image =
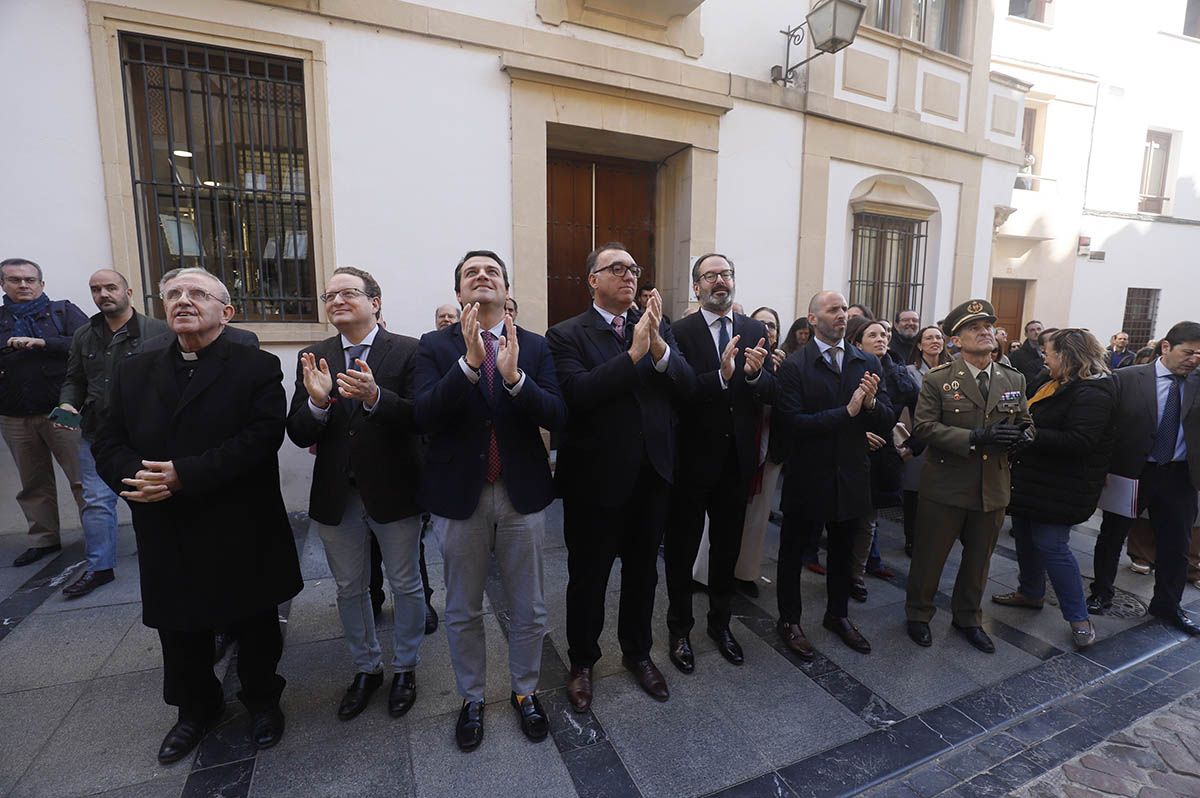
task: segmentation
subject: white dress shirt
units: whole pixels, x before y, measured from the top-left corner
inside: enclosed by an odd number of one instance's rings
[[[464,374],[471,383],[477,384],[481,378],[481,373],[469,366],[464,355],[459,359],[458,363]],[[500,376],[502,386],[514,397],[519,393],[525,383],[525,374],[522,369],[518,369],[518,380],[513,386],[509,387],[497,370],[497,376]],[[490,345],[498,347],[498,341],[501,335],[505,334],[505,326],[503,317],[490,331],[495,339]],[[484,341],[485,347],[489,345],[488,341]]]
[[[1155,381],[1157,413],[1155,419],[1155,430],[1164,413],[1172,381],[1167,377],[1174,376],[1172,372],[1164,366],[1161,357],[1155,360]],[[1187,461],[1187,448],[1183,430],[1182,417],[1182,404],[1186,378],[1180,385],[1181,416],[1172,461]]]
[[[379,331],[379,327],[377,323],[359,344],[366,347],[359,358],[366,363],[373,342]],[[314,417],[321,421],[325,421],[332,406],[332,403],[323,408],[317,406],[310,397],[308,401],[309,408]],[[357,345],[347,339],[345,335],[340,335],[344,356],[344,370],[349,371],[353,363],[345,349]],[[376,401],[370,404],[363,403],[364,412],[370,413],[377,402],[379,394],[377,388]]]

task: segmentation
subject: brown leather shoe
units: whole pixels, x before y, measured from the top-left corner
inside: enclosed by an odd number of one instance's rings
[[[584,666],[574,666],[571,670],[566,686],[567,695],[575,711],[583,713],[589,711],[593,696],[592,681],[592,668]]]
[[[666,681],[662,674],[649,658],[634,660],[624,656],[622,661],[627,670],[631,672],[642,688],[646,692],[657,701],[664,702],[669,699],[669,692]]]
[[[779,620],[776,625],[777,631],[789,650],[806,661],[812,661],[815,657],[815,651],[812,645],[805,635],[799,624],[789,623]]]
[[[823,620],[823,627],[835,634],[850,648],[864,654],[869,654],[871,650],[870,644],[854,625],[846,618],[835,618],[827,614]]]

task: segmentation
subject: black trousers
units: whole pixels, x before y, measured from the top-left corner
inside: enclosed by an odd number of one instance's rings
[[[1138,511],[1148,510],[1156,546],[1155,587],[1149,610],[1153,615],[1171,615],[1177,612],[1187,580],[1188,556],[1193,526],[1197,515],[1197,493],[1191,482],[1187,462],[1174,462],[1166,465],[1148,464],[1139,479]],[[1105,511],[1094,553],[1095,578],[1091,590],[1092,595],[1110,599],[1114,594],[1114,584],[1123,545],[1133,524],[1133,519]]]
[[[181,718],[208,718],[221,714],[224,702],[222,687],[213,670],[214,630],[178,630],[158,629],[164,658],[164,702],[177,707]],[[286,682],[276,671],[283,647],[277,607],[272,607],[245,619],[225,625],[222,631],[238,642],[237,671],[242,688],[237,697],[252,713],[264,711],[277,706]]]
[[[636,660],[648,658],[652,642],[652,614],[658,575],[657,556],[669,500],[670,485],[660,477],[649,460],[643,458],[632,494],[623,504],[606,507],[590,496],[575,495],[564,497],[564,535],[568,553],[568,584],[566,592],[566,628],[569,660],[573,667],[591,667],[601,656],[599,640],[605,622],[605,599],[610,574],[616,557],[621,558],[621,586],[618,621],[618,637],[623,655]],[[593,490],[604,491],[604,484],[597,484]]]
[[[776,585],[780,620],[786,623],[800,624],[802,611],[801,586],[806,542],[814,536],[819,537],[822,527],[828,532],[827,560],[826,564],[827,600],[826,613],[835,618],[848,617],[848,603],[852,574],[853,549],[855,534],[864,521],[860,518],[823,523],[802,518],[799,512],[785,510],[783,524],[781,528]]]
[[[382,554],[373,531],[370,535],[371,555],[371,564],[369,590],[370,598],[373,607],[380,607],[384,604]],[[426,604],[430,604],[433,592],[430,585],[425,555],[424,537],[429,524],[429,514],[422,514],[422,527],[419,554],[419,565],[424,591]]]
[[[709,599],[708,626],[715,629],[727,629],[731,618],[730,603],[734,590],[734,572],[740,552],[749,488],[739,473],[736,452],[731,444],[727,452],[713,455],[724,464],[717,482],[705,487],[683,477],[676,480],[666,527],[664,560],[669,602],[667,618],[668,631],[673,638],[688,635],[694,625],[691,588],[693,567],[703,535],[705,516],[709,519],[709,567],[708,587]]]

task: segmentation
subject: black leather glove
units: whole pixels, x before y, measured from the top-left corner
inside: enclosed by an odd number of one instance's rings
[[[1020,431],[1020,436],[1014,443],[1010,445],[1008,450],[1010,454],[1016,454],[1031,445],[1034,439],[1034,434],[1031,425],[1027,423],[1018,427]]]
[[[1020,426],[1006,422],[1000,422],[989,427],[973,429],[970,435],[970,445],[977,448],[987,446],[1008,447],[1016,443],[1023,433]]]

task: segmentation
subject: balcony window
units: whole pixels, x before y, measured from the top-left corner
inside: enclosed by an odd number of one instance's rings
[[[1183,29],[1182,33],[1187,36],[1200,38],[1200,0],[1188,0],[1186,7]]]
[[[962,56],[965,49],[963,40],[964,16],[964,0],[913,0],[913,21],[912,38],[919,40],[931,48],[957,56]]]
[[[1048,0],[1009,0],[1008,15],[1043,23],[1047,22],[1046,16]]]
[[[1145,140],[1138,211],[1143,213],[1162,214],[1166,200],[1167,173],[1172,141],[1172,135],[1163,131],[1148,130]]]
[[[901,0],[868,0],[861,24],[899,35],[900,29],[900,12]]]

